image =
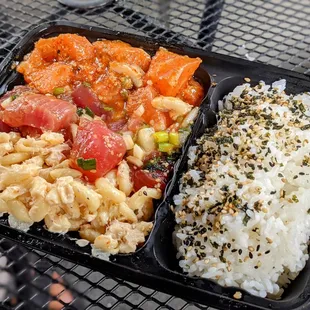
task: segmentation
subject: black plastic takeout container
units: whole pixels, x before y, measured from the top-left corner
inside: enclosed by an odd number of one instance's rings
[[[263,79],[267,84],[284,77],[287,81],[287,91],[292,94],[310,90],[310,77],[271,66],[265,65],[204,51],[187,46],[172,44],[166,41],[157,41],[136,35],[121,33],[102,28],[85,26],[64,22],[53,22],[39,26],[25,36],[22,40],[0,65],[0,95],[18,85],[24,83],[22,76],[13,69],[15,61],[21,61],[23,56],[32,50],[36,41],[41,38],[56,36],[62,33],[75,33],[85,36],[91,41],[104,38],[112,40],[117,39],[127,42],[134,46],[141,47],[153,55],[160,45],[174,52],[192,57],[200,57],[203,61],[196,74],[196,78],[204,84],[206,95],[191,134],[182,150],[182,155],[175,165],[173,178],[166,190],[164,199],[159,203],[155,216],[154,227],[145,245],[133,254],[111,256],[109,261],[104,261],[91,256],[90,246],[81,248],[71,239],[77,235],[52,234],[44,229],[42,224],[35,224],[27,233],[9,227],[6,216],[0,218],[0,234],[31,247],[62,257],[95,270],[184,298],[225,310],[230,309],[279,309],[283,310],[300,309],[310,309],[310,261],[294,282],[287,288],[281,300],[274,300],[256,297],[238,288],[224,288],[209,280],[187,276],[179,270],[172,239],[172,234],[174,227],[174,217],[170,208],[173,195],[178,192],[178,180],[186,169],[187,161],[186,153],[189,145],[195,144],[196,139],[201,136],[206,128],[214,126],[216,122],[217,103],[236,86],[243,83],[245,77],[250,78],[253,84]],[[238,300],[232,298],[236,291],[242,291],[242,298]],[[216,87],[210,87],[212,83],[217,83]]]

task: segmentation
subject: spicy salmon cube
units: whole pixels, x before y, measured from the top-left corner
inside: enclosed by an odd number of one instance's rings
[[[100,55],[103,53],[109,56],[111,60],[139,66],[143,71],[147,71],[150,63],[151,59],[150,55],[140,48],[133,47],[127,43],[121,41],[117,41],[101,40],[103,41],[98,41],[92,44],[96,50],[96,54]]]
[[[188,82],[192,77],[194,73],[199,66],[201,62],[202,62],[200,58],[191,58],[187,56],[184,56],[173,53],[163,48],[160,48],[152,59],[149,70],[148,71],[144,78],[146,82],[150,80],[155,88],[158,90],[161,95],[168,96],[176,96],[179,92]]]

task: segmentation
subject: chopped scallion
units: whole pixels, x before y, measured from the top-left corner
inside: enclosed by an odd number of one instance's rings
[[[91,84],[87,82],[83,82],[82,84],[86,87],[90,88]]]
[[[63,87],[56,87],[55,89],[54,87],[53,94],[56,96],[64,93],[65,91]]]
[[[126,100],[128,99],[128,95],[129,95],[127,90],[126,89],[122,89],[120,92],[121,96]]]
[[[79,115],[77,116],[82,116],[84,113],[84,109],[82,108],[77,108],[77,112],[75,112]]]
[[[153,134],[154,138],[157,143],[164,143],[169,141],[169,136],[168,132],[162,131],[158,131],[160,132],[157,132]]]
[[[175,146],[169,143],[159,143],[158,146],[158,150],[161,152],[167,153],[171,153],[173,151],[174,147]]]
[[[179,129],[179,133],[185,133],[183,132],[189,133],[191,131],[190,127],[184,127],[186,128],[181,128]]]
[[[173,144],[173,145],[178,147],[179,145],[180,147],[180,138],[178,133],[174,132],[170,132],[169,135],[169,143]]]
[[[111,107],[104,106],[106,107],[102,108],[106,111],[113,111],[113,108]]]
[[[88,159],[78,158],[77,161],[78,166],[84,170],[88,171],[89,170],[95,170],[96,168],[96,159],[92,158],[93,159]]]
[[[85,113],[91,117],[93,118],[95,115],[93,111],[88,107],[85,108]]]

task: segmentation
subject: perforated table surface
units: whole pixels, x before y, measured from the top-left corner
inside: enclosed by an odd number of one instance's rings
[[[25,34],[25,33],[40,23],[57,20],[62,20],[96,26],[103,26],[116,30],[130,32],[155,38],[161,37],[220,53],[273,65],[310,75],[310,0],[225,0],[178,0],[174,1],[154,0],[130,0],[108,1],[109,4],[94,8],[83,10],[63,5],[54,0],[0,0],[0,62]],[[58,300],[65,299],[64,294],[68,297],[65,309],[116,309],[120,310],[127,309],[182,309],[191,310],[212,308],[190,303],[181,299],[118,279],[107,277],[102,274],[47,254],[21,246],[0,236],[0,309],[47,309],[51,300],[51,285],[57,283],[59,290]],[[61,277],[56,282],[55,277]]]

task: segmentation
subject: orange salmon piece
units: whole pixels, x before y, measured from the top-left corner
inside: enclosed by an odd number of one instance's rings
[[[35,47],[33,51],[25,57],[23,61],[17,66],[17,71],[25,76],[23,77],[27,83],[31,82],[30,74],[35,71],[47,65],[47,62],[53,62],[57,57],[57,41],[56,43],[57,38],[52,38],[48,39],[41,39],[35,43]]]
[[[179,92],[187,83],[192,77],[194,73],[199,66],[201,62],[202,62],[200,58],[191,58],[187,56],[184,56],[173,53],[163,48],[160,48],[152,59],[149,70],[145,76],[145,81],[151,80],[155,88],[159,91],[161,95],[168,96],[176,96]]]
[[[24,61],[21,62],[17,67],[17,71],[25,76],[24,77],[24,78],[27,83],[31,83],[30,74],[33,72],[37,70],[41,67],[42,67],[45,62],[44,61],[41,56],[40,52],[36,49],[32,52],[32,53],[26,56]]]
[[[151,103],[154,98],[158,96],[158,92],[151,86],[145,86],[147,87],[140,88],[131,93],[128,98],[126,109],[129,115],[132,115],[142,104],[144,108],[144,113],[139,117],[146,123],[152,126],[157,130],[164,130],[169,127],[172,121],[167,113],[158,110],[153,107]]]
[[[134,113],[141,104],[144,106],[150,102],[157,96],[158,96],[158,92],[151,86],[145,86],[147,87],[140,88],[136,90],[129,94],[126,106],[126,111],[127,109],[128,114],[130,114]]]
[[[204,96],[204,90],[201,84],[193,79],[194,78],[191,78],[184,88],[178,95],[182,100],[194,106],[199,106],[201,103]]]
[[[122,88],[121,82],[117,75],[113,72],[109,71],[104,77],[93,84],[92,88],[97,95],[100,100],[105,104],[119,111],[119,110],[123,110],[124,104],[124,99],[120,92],[121,92]]]
[[[87,60],[91,60],[95,58],[94,48],[92,44],[84,37],[74,34],[62,34],[57,37],[57,44],[58,60],[62,61],[71,60],[78,61]]]
[[[172,120],[167,112],[163,112],[156,109],[152,106],[151,102],[148,102],[145,106],[145,111],[143,115],[142,114],[142,119],[147,123],[153,127],[154,127],[155,131],[159,131],[167,129],[173,122],[173,120]]]
[[[73,66],[74,78],[75,81],[78,81],[92,83],[97,79],[99,74],[100,74],[101,70],[95,62],[85,61],[81,61],[77,66]]]
[[[37,70],[30,75],[29,78],[31,82],[29,86],[33,87],[43,94],[50,93],[52,94],[55,88],[65,86],[70,84],[73,76],[72,67],[69,65],[57,63],[53,63],[45,68]]]
[[[93,44],[97,54],[101,54],[104,53],[108,55],[110,59],[118,62],[123,62],[129,64],[133,64],[139,66],[143,71],[147,71],[149,67],[151,60],[150,55],[140,48],[133,47],[127,43],[121,41],[117,41],[101,40],[103,41],[98,41]]]
[[[57,59],[58,53],[57,54],[58,49],[57,44],[58,46],[58,38],[54,37],[56,38],[42,39],[40,39],[35,45],[35,50],[37,50],[40,54],[43,60],[48,62],[52,62]]]

